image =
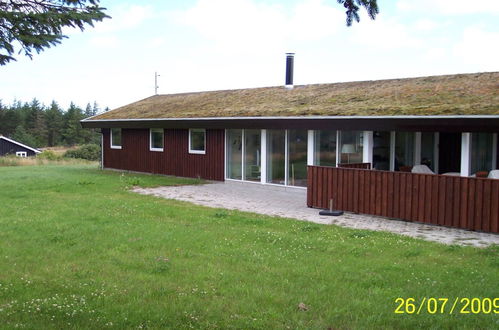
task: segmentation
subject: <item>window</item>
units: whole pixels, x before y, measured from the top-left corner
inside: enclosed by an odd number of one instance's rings
[[[414,132],[395,132],[395,148],[394,171],[411,171],[411,169],[414,164],[415,142],[415,136]]]
[[[190,129],[189,132],[189,153],[198,154],[205,154],[205,146],[206,134],[205,129]]]
[[[314,164],[320,166],[336,166],[336,158],[337,136],[337,131],[318,130],[314,132],[314,137],[315,141],[314,144],[315,148],[314,153]]]
[[[285,130],[267,130],[267,182],[277,184],[286,184],[285,178],[286,174],[286,158],[285,154],[286,146],[286,135]]]
[[[438,171],[437,166],[437,155],[436,151],[437,147],[437,133],[431,132],[421,132],[421,158],[420,163],[429,167],[432,171],[436,172]]]
[[[248,130],[244,130],[244,180],[253,181],[259,182],[261,175],[261,159],[260,155],[261,149],[261,131],[254,129],[250,129]]]
[[[259,182],[261,177],[261,158],[260,154],[261,150],[261,131],[256,129],[250,129],[246,130],[238,129],[228,129],[226,132],[226,139],[227,143],[226,148],[226,158],[227,178],[237,180],[243,180]]]
[[[27,152],[23,151],[18,151],[20,152],[16,152],[16,156],[19,157],[21,157],[26,158],[27,156]]]
[[[372,167],[377,170],[390,170],[390,156],[391,136],[391,132],[384,131],[375,131],[373,134],[373,162]]]
[[[110,136],[111,138],[111,148],[114,149],[121,149],[122,147],[122,142],[121,129],[119,128],[111,128]]]
[[[288,176],[287,185],[307,187],[307,150],[308,132],[305,130],[287,130],[287,147],[288,155],[287,159],[288,163],[287,166]]]
[[[359,131],[341,131],[340,134],[340,163],[362,163],[363,159],[363,132]]]
[[[305,130],[267,130],[267,183],[295,186],[306,186],[307,174],[307,162],[308,132]]]
[[[474,174],[479,171],[489,171],[495,168],[495,164],[493,164],[494,144],[494,135],[491,133],[472,133],[471,152],[471,173]]]
[[[229,129],[226,131],[227,137],[227,148],[226,146],[227,154],[227,177],[231,179],[240,180],[242,179],[242,130],[238,129]]]
[[[157,129],[150,129],[150,150],[153,151],[163,151],[164,149],[164,130],[161,128]]]

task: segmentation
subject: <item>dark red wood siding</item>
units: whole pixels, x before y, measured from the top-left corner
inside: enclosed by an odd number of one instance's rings
[[[329,199],[333,199],[333,209],[376,215],[451,227],[488,232],[499,233],[499,180],[493,179],[397,172],[379,171],[360,169],[308,166],[308,184],[307,203],[308,207],[329,208]]]
[[[196,178],[224,181],[224,130],[218,129],[206,129],[206,154],[189,154],[188,149],[188,129],[164,129],[164,152],[149,151],[149,129],[122,129],[122,149],[111,149],[109,129],[103,129],[104,157],[104,167],[118,169]]]

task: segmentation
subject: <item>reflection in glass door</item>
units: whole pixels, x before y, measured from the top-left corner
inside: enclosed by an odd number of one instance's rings
[[[435,144],[437,133],[431,132],[421,132],[421,159],[420,163],[429,167],[432,171],[437,172],[437,160],[435,156],[437,155],[436,150],[436,142]]]
[[[415,136],[414,132],[395,132],[395,163],[394,167],[395,171],[405,171],[410,172],[412,167],[414,164],[415,140]]]
[[[288,173],[287,185],[300,186],[307,187],[307,142],[308,134],[306,130],[288,130],[288,144],[287,142],[288,150],[288,167],[287,165]]]
[[[238,129],[228,129],[226,134],[228,135],[226,139],[227,143],[226,147],[227,157],[227,163],[226,165],[227,169],[227,177],[231,179],[242,180],[242,130]]]
[[[391,133],[387,131],[382,132],[380,131],[375,131],[373,134],[373,168],[377,170],[390,170],[390,147]]]
[[[336,155],[337,135],[337,131],[333,130],[318,130],[314,132],[314,164],[320,166],[329,166],[336,167]]]
[[[244,130],[244,180],[253,181],[259,182],[261,177],[261,130],[248,129],[250,130]]]
[[[285,131],[283,130],[267,130],[267,182],[277,184],[286,184],[285,179]]]

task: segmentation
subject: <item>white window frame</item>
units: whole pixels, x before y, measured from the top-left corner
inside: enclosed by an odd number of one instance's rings
[[[188,152],[191,154],[206,154],[206,129],[196,128],[194,129],[189,129],[188,140]],[[204,149],[202,150],[191,149],[191,135],[193,130],[202,130],[204,134]]]
[[[152,151],[159,152],[163,152],[164,150],[164,129],[160,128],[151,128],[149,131],[149,150]],[[159,133],[157,132],[159,132],[162,134],[163,146],[162,148],[157,148],[153,147],[153,141],[152,136],[153,132]]]
[[[111,128],[109,132],[110,132],[110,148],[113,149],[122,149],[122,144],[120,145],[114,145],[113,142],[113,132],[112,134],[113,128]],[[118,129],[120,133],[121,139],[121,143],[123,142],[122,139],[123,138],[122,133],[122,129],[120,128],[115,128],[113,129]]]
[[[25,151],[17,151],[16,154],[17,157],[26,158],[27,158],[27,152]]]

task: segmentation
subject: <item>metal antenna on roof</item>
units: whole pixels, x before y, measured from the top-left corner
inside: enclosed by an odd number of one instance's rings
[[[155,74],[155,95],[158,95],[158,87],[159,89],[158,82],[158,77],[160,76],[156,71]]]

